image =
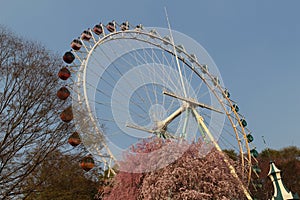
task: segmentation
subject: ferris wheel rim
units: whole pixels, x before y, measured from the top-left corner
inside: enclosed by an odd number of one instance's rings
[[[156,39],[160,39],[162,41],[163,38],[153,35],[147,32],[144,32],[140,30],[128,30],[126,31],[118,31],[110,33],[105,35],[97,41],[89,51],[86,49],[88,53],[88,56],[84,59],[82,59],[81,64],[84,65],[84,73],[86,73],[89,58],[93,52],[104,40],[108,39],[114,35],[123,34],[127,32],[128,33],[142,34],[146,35],[150,37],[156,37]],[[221,105],[222,105],[227,117],[230,121],[236,135],[236,139],[237,139],[239,146],[240,144],[240,139],[238,136],[238,132],[235,125],[231,119],[231,114],[226,108],[226,107],[220,99],[218,99]],[[240,115],[234,109],[232,112],[236,118],[242,130],[243,138],[246,141],[247,139],[247,134],[242,125],[240,121]],[[246,143],[245,141],[247,152],[248,158],[248,162],[251,166],[251,160],[250,149],[247,142]],[[84,93],[86,104],[89,108],[88,98],[87,94],[85,89],[84,89]],[[231,100],[226,95],[226,99],[230,106],[232,108],[233,104]],[[89,110],[89,114],[93,121],[96,121],[94,117],[91,113],[92,113],[90,107]],[[218,83],[217,87],[223,94],[224,92],[224,88],[222,88]],[[215,92],[215,91],[210,88],[211,91],[213,91],[214,95],[218,98],[218,96]],[[208,73],[208,74],[212,80],[213,76]],[[190,57],[191,56],[184,51],[185,54]],[[250,172],[248,176],[251,176],[251,170],[248,171]],[[199,76],[204,82],[205,78],[201,78],[201,76]],[[201,64],[197,62],[198,66],[201,66]],[[240,150],[241,155],[244,152]],[[210,84],[204,83],[208,86]],[[194,69],[190,68],[192,70],[195,72]],[[85,81],[82,82],[85,84]],[[83,87],[86,88],[86,85]],[[243,155],[242,158],[244,158]]]
[[[99,45],[105,41],[107,39],[114,35],[123,34],[124,32],[125,31],[118,31],[116,32],[111,33],[107,35],[106,35],[102,38],[96,43],[94,45],[90,50],[87,57],[83,63],[84,67],[84,71],[86,72],[88,62],[85,61],[88,61],[90,56],[94,50]],[[153,37],[156,37],[156,39],[163,39],[159,37],[154,35],[154,36],[147,32],[143,32],[134,30],[127,30],[126,32],[129,33],[142,34]],[[184,63],[200,77],[202,81],[204,81],[207,86],[210,86],[207,82],[205,78],[200,74],[196,71],[179,57]],[[173,52],[169,51],[161,46],[155,44],[148,41],[142,40],[137,39],[139,38],[132,38],[140,41],[148,43],[161,48],[170,53],[172,53]],[[240,119],[239,115],[234,110],[234,113],[238,120],[239,119]],[[221,92],[224,89],[218,84],[217,86]],[[226,97],[231,106],[232,105],[233,105],[231,100],[227,97]],[[213,76],[208,72],[207,73],[208,75],[212,80]],[[229,112],[225,109],[224,109],[227,115],[230,116]],[[85,99],[89,99],[88,98],[86,94],[86,90],[84,90],[85,92]],[[191,56],[184,51],[183,53],[187,56]],[[221,100],[219,98],[219,102],[223,105]],[[197,62],[197,65],[200,66],[202,65]],[[215,92],[214,91],[214,95],[217,97],[218,97]],[[214,90],[210,87],[209,89],[212,91]],[[242,127],[241,125],[242,129],[244,129],[243,125]],[[120,39],[125,39],[123,38],[117,38]],[[86,85],[83,87],[86,88]],[[85,85],[85,80],[84,83]]]

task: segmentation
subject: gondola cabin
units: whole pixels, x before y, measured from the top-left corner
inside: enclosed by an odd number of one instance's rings
[[[63,111],[62,112],[60,116],[60,117],[62,121],[67,123],[71,121],[73,118],[73,116],[72,107],[70,106]]]
[[[203,64],[201,68],[202,73],[206,74],[208,71],[208,65],[207,64]]]
[[[215,87],[216,86],[220,84],[220,81],[218,77],[214,77],[212,80]]]
[[[233,104],[232,109],[232,111],[239,112],[239,108],[237,104]]]
[[[95,34],[100,35],[104,32],[103,31],[102,24],[98,24],[94,26],[93,31]]]
[[[190,60],[189,58],[190,62],[192,62],[193,63],[197,61],[197,58],[195,54],[190,54]]]
[[[226,88],[223,93],[223,97],[226,98],[226,97],[229,98],[230,96],[230,94],[228,90]]]
[[[244,119],[240,119],[241,125],[244,127],[248,126],[247,125],[247,121]]]
[[[259,154],[257,150],[255,149],[254,149],[250,150],[251,157],[252,156],[255,158],[257,158]]]
[[[62,67],[58,73],[58,77],[63,80],[67,80],[71,75],[71,72],[65,67],[63,67],[63,69]]]
[[[163,44],[166,45],[170,44],[171,42],[171,40],[169,36],[165,36],[163,39]]]
[[[81,140],[78,132],[73,132],[72,134],[68,139],[68,143],[74,147],[78,146],[81,142]]]
[[[115,22],[113,21],[114,22],[109,22],[106,26],[107,30],[110,32],[115,32],[116,30]]]
[[[68,63],[66,64],[70,64],[74,61],[75,57],[74,54],[70,51],[69,51],[65,53],[63,57],[64,62]]]
[[[57,97],[62,100],[66,100],[70,95],[70,91],[65,87],[61,87],[57,92]]]
[[[177,47],[176,45],[176,51],[179,53],[183,53],[181,52],[185,51],[184,46],[182,45],[178,45]]]
[[[82,40],[89,41],[91,39],[92,35],[90,32],[91,31],[86,30],[82,32],[81,37]]]
[[[95,164],[93,159],[92,156],[87,156],[81,160],[80,165],[82,169],[88,172],[89,171],[93,168]]]
[[[82,42],[78,39],[74,39],[71,44],[71,48],[76,51],[80,50],[80,49],[82,46]]]
[[[254,138],[250,133],[249,135],[248,133],[247,138],[248,143],[249,143],[253,142]]]
[[[158,35],[158,34],[156,30],[154,29],[153,29],[149,31],[151,39],[152,38],[155,38],[153,37]],[[152,36],[151,37],[151,35],[152,35]]]
[[[136,26],[135,30],[137,31],[141,31],[143,29],[143,25],[141,24],[140,24]]]
[[[122,31],[130,30],[129,29],[129,24],[126,20],[126,22],[123,22],[120,27]]]

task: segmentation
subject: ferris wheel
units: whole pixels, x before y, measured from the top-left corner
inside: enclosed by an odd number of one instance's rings
[[[89,170],[94,166],[94,159],[102,163],[110,172],[114,173],[112,166],[117,165],[125,151],[142,139],[157,137],[174,140],[184,140],[191,143],[198,140],[203,140],[204,155],[214,148],[221,152],[226,149],[232,149],[238,154],[242,173],[238,175],[235,169],[225,157],[224,158],[233,175],[238,179],[246,179],[249,185],[253,176],[258,174],[260,170],[257,166],[257,159],[258,153],[253,145],[253,135],[247,127],[247,121],[241,113],[239,107],[225,87],[219,71],[215,63],[203,47],[194,40],[182,33],[166,28],[134,26],[127,21],[121,24],[113,21],[106,24],[99,23],[93,27],[82,32],[79,38],[75,39],[71,42],[71,50],[66,52],[62,59],[68,64],[58,72],[58,76],[69,83],[58,90],[57,96],[63,100],[71,97],[73,103],[61,112],[61,120],[74,123],[76,130],[69,138],[69,143],[75,146],[82,142],[91,154],[82,165],[84,169]],[[246,197],[250,196],[245,188]]]

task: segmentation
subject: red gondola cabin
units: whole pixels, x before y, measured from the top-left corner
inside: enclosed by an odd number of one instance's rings
[[[93,31],[95,34],[99,35],[103,33],[103,31],[102,24],[98,24],[94,26]]]
[[[58,73],[58,77],[63,80],[67,80],[71,75],[70,71],[65,67],[63,67],[63,69],[62,67]]]
[[[76,51],[80,50],[80,49],[82,46],[82,42],[78,39],[74,39],[71,44],[71,48],[75,50]]]
[[[73,116],[72,107],[70,106],[63,111],[62,112],[60,116],[61,120],[68,123],[69,122],[73,119]]]
[[[57,92],[57,94],[58,98],[62,100],[66,100],[70,95],[70,91],[65,87],[61,87]]]
[[[106,26],[107,30],[110,32],[115,32],[116,30],[115,22],[113,21],[111,22],[109,22]]]
[[[86,30],[82,32],[84,33],[81,34],[81,39],[84,40],[89,41],[91,39],[92,35],[90,32],[91,31]]]
[[[63,60],[68,64],[70,64],[74,61],[75,57],[72,52],[69,51],[65,53],[63,57]]]

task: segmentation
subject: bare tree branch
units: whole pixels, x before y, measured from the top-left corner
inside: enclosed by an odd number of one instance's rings
[[[24,185],[28,176],[37,170],[38,166],[47,159],[48,155],[59,148],[65,143],[69,128],[70,127],[61,121],[58,114],[64,107],[64,103],[56,97],[56,92],[60,84],[56,75],[58,70],[63,64],[61,60],[58,56],[50,54],[44,47],[34,42],[28,41],[18,37],[3,27],[0,27],[0,175],[0,199],[24,198]],[[27,187],[26,190],[35,190],[33,184],[31,189]]]

